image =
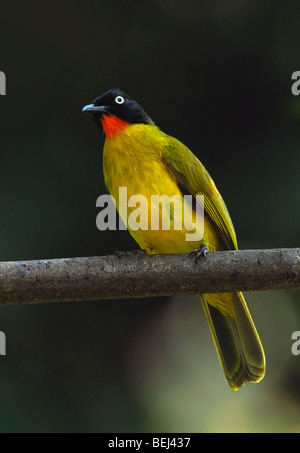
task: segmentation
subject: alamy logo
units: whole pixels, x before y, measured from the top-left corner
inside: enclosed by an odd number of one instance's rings
[[[295,356],[299,356],[300,354],[300,331],[297,331],[292,334],[292,339],[294,342],[292,346],[292,354]]]
[[[97,199],[96,206],[102,208],[97,217],[96,222],[97,228],[101,231],[117,229],[117,216],[116,205],[118,208],[120,218],[118,226],[120,230],[124,230],[128,227],[131,231],[144,230],[158,231],[159,230],[179,230],[184,232],[186,241],[202,241],[204,233],[204,195],[196,195],[195,199],[192,195],[186,195],[182,198],[180,195],[176,194],[171,197],[167,195],[151,195],[150,199],[143,195],[139,194],[133,195],[128,198],[128,192],[127,187],[119,187],[118,202],[110,195],[102,195]]]
[[[0,71],[0,95],[6,95],[6,77],[4,72]]]
[[[6,337],[4,333],[5,332],[0,332],[0,356],[6,356]]]
[[[292,80],[296,80],[295,81],[292,86],[291,90],[293,95],[296,96],[300,95],[300,71],[295,71],[292,75]]]

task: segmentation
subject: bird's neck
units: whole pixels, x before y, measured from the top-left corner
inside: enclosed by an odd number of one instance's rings
[[[125,129],[131,124],[113,115],[104,115],[101,119],[102,127],[103,127],[103,131],[106,137],[106,139],[110,140]]]

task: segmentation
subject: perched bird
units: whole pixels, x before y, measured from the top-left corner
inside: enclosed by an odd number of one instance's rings
[[[122,219],[139,246],[149,254],[187,253],[197,249],[204,255],[207,251],[236,250],[238,247],[234,228],[226,206],[211,177],[203,165],[189,149],[177,139],[162,132],[138,103],[119,89],[111,89],[83,108],[83,112],[92,115],[106,136],[103,152],[103,168],[106,187],[115,200],[121,216],[123,212],[131,213],[119,205],[119,187],[127,187],[128,198],[136,194],[140,194],[150,201],[152,195],[175,197],[183,205],[185,195],[190,195],[193,201],[192,208],[196,218],[195,206],[199,195],[204,195],[204,215],[201,220],[204,224],[204,233],[202,239],[195,241],[186,241],[186,233],[191,227],[163,229],[160,222],[158,229],[134,229],[129,226],[126,217]],[[242,293],[229,293],[203,294],[200,297],[205,314],[224,373],[230,387],[235,390],[248,382],[259,382],[265,375],[265,358],[263,348]],[[149,216],[170,215],[171,226],[175,224],[174,208],[167,213],[163,207],[153,212],[146,204],[139,209],[148,210]]]

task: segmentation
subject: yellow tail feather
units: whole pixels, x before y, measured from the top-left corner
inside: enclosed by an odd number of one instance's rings
[[[233,390],[237,390],[248,382],[258,382],[262,380],[265,373],[265,357],[262,345],[248,309],[242,293],[209,294],[205,294],[200,296],[204,311],[218,354],[225,376],[229,385]]]

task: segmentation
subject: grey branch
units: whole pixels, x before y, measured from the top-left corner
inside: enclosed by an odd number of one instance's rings
[[[187,254],[157,255],[147,255],[142,252],[125,252],[110,256],[10,262],[0,262],[0,305],[109,299],[166,296],[222,292],[275,290],[300,288],[300,248],[291,249],[229,251],[210,253],[205,257],[201,257],[198,262]]]

